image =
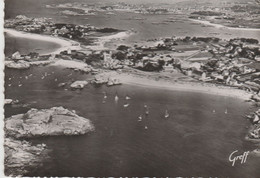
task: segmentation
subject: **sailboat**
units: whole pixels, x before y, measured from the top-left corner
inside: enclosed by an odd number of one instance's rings
[[[137,118],[139,119],[138,122],[141,122],[142,120],[142,115],[141,115]]]
[[[116,93],[115,98],[116,103],[119,99],[119,98]]]
[[[168,118],[169,118],[170,114],[169,116],[168,110],[165,111],[165,116],[163,117]]]
[[[125,108],[129,106],[131,104],[127,103],[123,105]]]
[[[149,110],[147,106],[145,113],[147,116],[149,114]]]
[[[228,114],[227,108],[225,111],[225,114]]]
[[[106,92],[102,92],[104,93],[104,99],[108,99],[107,98]]]
[[[125,98],[126,100],[130,100],[131,99],[127,94]]]

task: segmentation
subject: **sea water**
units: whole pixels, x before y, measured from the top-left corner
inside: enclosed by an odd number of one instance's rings
[[[34,67],[28,70],[6,70],[5,89],[6,98],[17,99],[21,102],[19,107],[11,106],[5,106],[5,116],[8,117],[15,114],[24,113],[31,108],[50,108],[56,106],[62,106],[71,110],[75,110],[78,115],[90,119],[95,127],[95,131],[87,135],[79,136],[67,136],[47,137],[31,139],[32,143],[46,143],[50,153],[50,157],[44,161],[42,166],[31,168],[27,176],[153,176],[205,176],[256,177],[260,173],[258,167],[260,160],[252,156],[248,157],[246,164],[233,166],[228,160],[229,155],[235,150],[244,151],[250,151],[256,148],[254,144],[243,139],[247,133],[247,127],[250,123],[243,116],[250,111],[250,105],[241,100],[222,96],[190,92],[174,91],[129,85],[125,85],[110,87],[103,86],[95,87],[89,84],[82,90],[73,91],[66,87],[58,87],[58,83],[76,80],[90,79],[92,76],[57,67]],[[171,116],[165,120],[164,113],[166,108]],[[149,106],[149,114],[145,115],[144,105]],[[141,114],[144,119],[138,123],[138,118]],[[126,102],[130,103],[127,109],[123,106]],[[103,104],[105,91],[108,97]],[[119,98],[118,102],[114,102],[116,94]],[[131,96],[130,100],[126,101],[125,96]],[[227,108],[229,114],[224,114]],[[42,78],[47,72],[47,77]],[[27,79],[30,74],[34,74]],[[22,86],[18,86],[19,82]]]

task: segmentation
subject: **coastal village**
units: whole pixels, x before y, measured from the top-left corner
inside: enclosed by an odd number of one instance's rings
[[[110,28],[97,28],[91,25],[55,24],[50,19],[44,18],[31,18],[20,15],[13,19],[5,21],[5,28],[25,32],[52,36],[58,38],[75,41],[74,45],[78,45],[82,48],[78,50],[68,48],[68,49],[57,53],[42,55],[34,51],[27,54],[22,54],[18,51],[9,56],[5,56],[5,67],[11,69],[21,69],[25,70],[31,67],[41,65],[56,65],[61,64],[72,70],[93,75],[90,81],[72,81],[65,83],[58,83],[58,87],[62,87],[69,86],[70,89],[75,90],[82,89],[90,83],[96,86],[105,85],[109,86],[120,85],[125,82],[119,76],[125,74],[140,77],[140,73],[155,80],[163,80],[172,82],[176,82],[174,76],[178,75],[186,77],[192,82],[203,85],[212,85],[216,87],[225,87],[243,90],[251,95],[250,101],[256,105],[256,111],[245,116],[251,121],[252,126],[247,137],[252,140],[260,140],[260,46],[258,39],[240,38],[225,40],[213,37],[173,37],[147,40],[147,45],[131,45],[120,44],[114,49],[108,49],[92,50],[85,47],[91,45],[95,39],[96,33],[104,35],[118,33],[122,31]],[[24,138],[42,135],[79,135],[94,131],[94,127],[91,122],[77,115],[74,111],[70,111],[61,107],[54,107],[48,110],[43,110],[31,109],[25,114],[9,118],[6,122],[6,129],[8,133],[16,138]],[[19,141],[8,138],[8,149],[18,145],[24,145],[24,147],[30,147],[30,143],[25,141],[18,143]],[[31,148],[36,155],[42,153],[46,145],[42,144],[36,146]],[[61,122],[61,115],[67,119],[64,127],[58,127],[57,123]],[[6,99],[4,104],[9,105],[20,102],[15,100]],[[19,158],[11,160],[5,159],[21,166]],[[20,120],[25,117],[29,118],[23,124]],[[40,113],[43,119],[39,121],[36,117]],[[122,4],[117,9],[122,9],[128,5]],[[31,128],[31,123],[39,125],[35,128]],[[162,9],[152,13],[163,13]],[[35,163],[38,156],[33,156]],[[106,6],[105,10],[114,8]],[[60,8],[68,7],[67,5],[58,7]],[[77,129],[70,129],[71,125]],[[52,132],[50,128],[54,128],[55,132]],[[67,11],[62,13],[72,14]],[[52,5],[47,8],[54,8]],[[149,14],[153,11],[150,8]],[[89,10],[88,13],[95,13]],[[6,152],[10,153],[12,151],[8,150]],[[25,163],[27,158],[23,158]],[[48,73],[42,78],[47,77]]]
[[[115,77],[109,77],[103,72],[114,71],[122,72],[126,69],[132,69],[149,73],[169,74],[176,73],[181,73],[199,82],[210,83],[217,85],[223,85],[241,89],[252,93],[252,100],[260,103],[260,46],[258,40],[241,38],[238,39],[224,40],[212,37],[187,37],[181,38],[171,37],[173,38],[155,39],[151,40],[150,46],[130,46],[120,45],[114,50],[69,50],[63,51],[59,54],[45,55],[40,55],[36,52],[32,52],[26,55],[21,55],[18,51],[11,56],[6,57],[6,67],[25,69],[30,67],[30,65],[46,65],[58,59],[62,59],[68,61],[79,61],[84,62],[83,67],[67,67],[87,73],[91,73],[96,76],[91,82],[97,84],[107,84],[108,86],[121,84],[120,80]],[[48,19],[28,18],[24,16],[17,16],[16,19],[6,21],[5,28],[13,28],[20,31],[52,35],[70,39],[81,42],[83,37],[87,35],[90,31],[97,30],[95,27],[87,26],[85,27],[68,24],[58,25],[53,23]],[[83,88],[85,84],[71,84],[75,88]],[[253,137],[260,137],[259,132],[258,135]]]

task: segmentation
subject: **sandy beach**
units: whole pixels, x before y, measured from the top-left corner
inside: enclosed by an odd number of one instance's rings
[[[12,29],[6,29],[5,27],[4,32],[9,34],[9,35],[14,37],[25,38],[34,40],[45,41],[53,43],[59,44],[60,48],[54,49],[55,50],[51,53],[58,54],[62,51],[69,49],[74,50],[79,50],[81,49],[80,45],[81,44],[72,40],[67,39],[59,37],[56,37],[39,34],[28,33],[20,31],[19,31]],[[45,53],[48,54],[50,53]]]
[[[260,29],[256,28],[246,28],[230,27],[219,24],[212,23],[208,21],[204,20],[190,19],[189,20],[200,23],[204,25],[208,25],[213,26],[217,28],[225,28],[231,30],[236,30],[251,31],[260,31]]]
[[[117,41],[121,41],[127,38],[131,35],[132,35],[132,32],[130,31],[123,31],[125,32],[120,32],[115,34],[101,37],[98,37],[96,42],[90,46],[85,46],[85,48],[93,50],[106,50],[110,48],[106,47],[106,44],[109,43],[110,43],[115,40]]]
[[[139,78],[136,76],[121,74],[118,76],[123,84],[125,84],[136,85],[146,87],[151,87],[161,89],[173,90],[178,91],[186,91],[203,93],[223,96],[236,98],[244,100],[248,100],[251,96],[252,94],[248,93],[245,91],[225,86],[216,86],[212,84],[199,83],[185,82],[181,83],[177,82],[170,82],[162,80],[157,81],[145,78]]]

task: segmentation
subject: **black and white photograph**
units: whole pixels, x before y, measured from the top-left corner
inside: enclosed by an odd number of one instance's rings
[[[203,178],[260,178],[260,18],[260,0],[3,0],[3,13],[1,31],[3,48],[2,57],[1,79],[3,136],[2,141],[2,174],[7,177],[88,177],[101,178],[112,177],[133,178],[154,177]]]

